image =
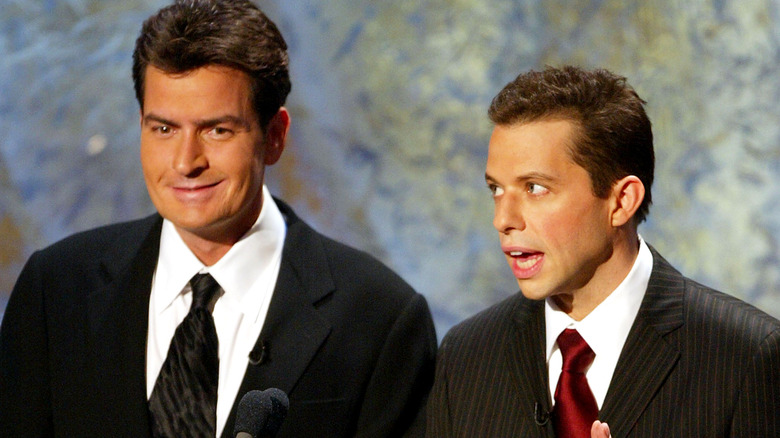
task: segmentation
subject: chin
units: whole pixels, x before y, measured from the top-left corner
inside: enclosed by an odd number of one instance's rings
[[[167,219],[178,229],[187,231],[194,234],[199,234],[199,232],[207,230],[213,225],[212,222],[205,221],[203,215],[173,215],[171,216],[163,216]]]
[[[536,288],[530,286],[526,284],[524,288],[521,282],[517,282],[519,283],[521,293],[527,298],[533,300],[543,300],[547,298],[550,294],[544,291],[541,291]]]

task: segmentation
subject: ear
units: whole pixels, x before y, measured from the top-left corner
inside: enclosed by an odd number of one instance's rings
[[[281,156],[286,143],[286,138],[290,125],[290,117],[288,112],[285,107],[281,107],[269,122],[266,131],[264,148],[265,146],[264,165],[271,165],[275,164]]]
[[[613,202],[611,212],[611,225],[614,227],[620,227],[630,222],[636,212],[642,204],[645,194],[645,189],[641,180],[632,174],[617,181],[612,188],[612,194]]]

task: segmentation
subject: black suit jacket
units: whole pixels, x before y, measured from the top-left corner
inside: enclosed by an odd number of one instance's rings
[[[291,400],[289,413],[278,437],[388,437],[421,435],[424,428],[424,407],[433,377],[437,340],[426,301],[392,271],[368,255],[324,237],[299,220],[287,206],[278,201],[288,226],[279,276],[264,327],[257,342],[259,365],[249,364],[223,436],[232,436],[237,402],[248,390],[275,387],[285,391]],[[156,216],[77,234],[31,256],[12,293],[0,331],[0,432],[1,436],[143,437],[149,434],[145,371],[145,356],[150,288],[158,254],[162,218]]]
[[[653,250],[654,265],[646,294],[622,351],[599,416],[609,424],[613,437],[776,437],[780,431],[780,323],[774,318],[735,298],[712,290],[684,277]],[[451,329],[440,346],[435,382],[428,408],[428,437],[554,437],[554,432],[547,414],[551,409],[545,350],[544,302],[527,299],[517,294]]]

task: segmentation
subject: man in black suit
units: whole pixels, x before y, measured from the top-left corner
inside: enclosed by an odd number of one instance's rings
[[[303,223],[287,205],[271,197],[263,183],[264,167],[276,163],[283,150],[291,118],[283,105],[290,88],[286,45],[275,25],[249,0],[185,0],[166,7],[145,22],[133,56],[133,77],[140,107],[141,161],[149,194],[159,213],[147,218],[77,234],[32,255],[13,290],[0,331],[0,432],[3,436],[134,437],[155,436],[232,436],[238,402],[247,391],[275,387],[287,392],[291,404],[279,437],[384,437],[421,436],[424,432],[424,407],[433,377],[437,340],[426,301],[392,271],[367,254],[328,239]],[[188,342],[207,352],[180,366],[172,359],[187,356]],[[206,298],[192,299],[202,289],[194,278],[211,278]],[[164,383],[194,378],[201,389]],[[209,429],[185,430],[196,421],[204,421]],[[176,341],[193,327],[199,328],[188,341]],[[192,376],[188,367],[210,377]],[[201,397],[215,405],[208,409]]]
[[[637,228],[650,209],[654,162],[651,126],[643,102],[623,78],[604,70],[587,71],[569,66],[521,74],[495,97],[488,113],[495,126],[489,145],[485,177],[495,203],[494,221],[504,254],[522,291],[451,329],[440,346],[435,381],[428,407],[428,437],[607,437],[610,431],[613,437],[775,437],[780,429],[780,322],[742,301],[701,285],[681,275],[638,235]]]

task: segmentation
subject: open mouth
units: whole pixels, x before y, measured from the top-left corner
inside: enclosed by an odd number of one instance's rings
[[[529,268],[536,264],[543,255],[543,253],[539,252],[532,252],[512,251],[508,254],[515,260],[518,267],[525,268]]]
[[[536,251],[526,251],[513,250],[504,252],[510,259],[510,265],[516,278],[521,279],[531,278],[539,272],[543,263],[545,253]]]

